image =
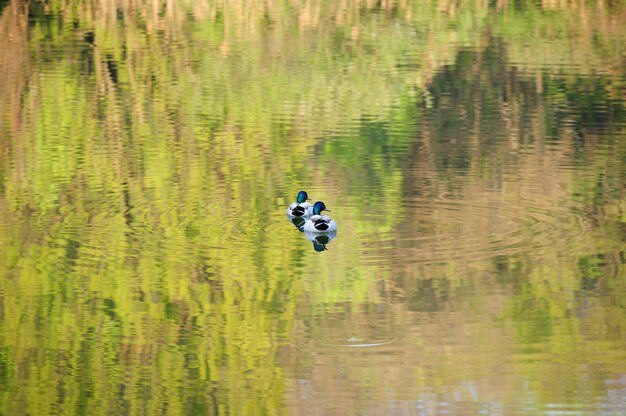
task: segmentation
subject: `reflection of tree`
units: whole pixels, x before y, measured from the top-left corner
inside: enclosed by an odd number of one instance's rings
[[[2,412],[57,413],[163,413],[163,402],[171,413],[280,413],[286,389],[285,369],[275,356],[279,346],[300,329],[296,316],[320,325],[318,331],[333,331],[333,322],[323,305],[347,302],[373,308],[365,314],[348,314],[355,326],[366,327],[387,292],[376,287],[392,287],[407,300],[385,312],[417,320],[408,326],[429,363],[411,374],[399,363],[386,362],[389,379],[406,381],[405,386],[423,386],[432,372],[462,382],[471,374],[458,370],[464,359],[485,356],[479,340],[514,336],[519,343],[547,343],[569,360],[581,351],[566,351],[563,345],[577,336],[587,337],[581,348],[588,352],[623,326],[623,236],[624,132],[614,127],[624,120],[619,45],[623,29],[615,25],[614,11],[591,15],[596,29],[581,36],[606,46],[575,57],[576,68],[593,69],[588,53],[611,66],[613,76],[577,77],[562,73],[547,53],[541,67],[510,66],[528,42],[515,34],[529,15],[497,25],[520,5],[491,10],[481,2],[291,2],[289,8],[278,2],[15,2],[1,8],[0,53],[0,209],[2,213],[0,284],[3,346],[0,350]],[[324,254],[348,253],[329,264],[307,260],[301,234],[262,241],[267,213],[292,184],[288,178],[320,178],[327,191],[351,201],[343,212],[346,233]],[[539,265],[532,251],[492,243],[488,235],[511,235],[519,225],[497,207],[516,206],[514,214],[532,212],[539,221],[521,225],[539,228],[557,215],[565,224],[533,241],[544,251]],[[584,8],[532,16],[543,29],[557,22],[571,34]],[[368,371],[366,356],[352,384],[386,382]],[[424,235],[448,236],[433,244],[405,243],[417,228]],[[585,220],[585,236],[564,243],[558,239],[576,228],[573,217]],[[366,234],[386,236],[367,253],[356,243]],[[408,214],[398,200],[418,196],[420,205]],[[557,44],[564,57],[575,42],[566,36]],[[548,43],[550,31],[533,43],[533,55]],[[367,263],[373,255],[395,266],[391,269]],[[471,369],[487,378],[497,363]],[[553,368],[534,367],[531,374],[536,381]],[[492,356],[505,357],[507,345],[498,345]],[[249,214],[241,226],[234,215],[243,211]],[[441,201],[460,200],[451,211]],[[484,28],[490,21],[496,29],[486,37]],[[572,255],[564,258],[558,250],[565,245]],[[372,220],[368,203],[379,208]],[[307,277],[312,265],[320,276]],[[5,400],[8,394],[28,402]],[[519,380],[491,381],[511,385]]]
[[[585,371],[589,384],[579,381],[580,367],[561,368],[567,362],[620,363],[617,359],[589,355],[602,340],[614,340],[609,328],[623,328],[626,323],[623,305],[623,265],[620,208],[623,198],[624,170],[619,168],[624,161],[624,102],[611,98],[611,78],[596,76],[579,79],[547,73],[522,74],[507,62],[507,45],[500,39],[491,39],[482,51],[460,51],[455,64],[445,67],[429,84],[432,105],[423,118],[421,135],[404,163],[403,195],[415,195],[420,206],[396,228],[399,240],[408,239],[417,231],[438,237],[412,249],[396,248],[393,259],[407,259],[396,280],[407,295],[407,307],[418,317],[435,321],[431,341],[437,340],[437,332],[454,325],[456,334],[469,334],[475,322],[483,322],[478,330],[482,338],[506,340],[514,329],[516,347],[548,350],[562,359],[547,367],[542,359],[525,369],[531,379],[546,380],[551,372],[561,371],[568,392],[586,388],[602,396],[602,382],[608,371]],[[535,228],[541,229],[521,252],[513,245],[495,245],[489,235],[514,236],[515,228],[508,228],[507,216],[521,216],[529,214],[536,218],[523,233],[530,236]],[[478,317],[451,321],[443,311],[471,310]],[[560,393],[545,391],[541,401],[556,402],[564,398]],[[476,297],[492,300],[482,305],[466,304]],[[469,251],[474,262],[455,261]],[[446,359],[466,354],[455,348]],[[489,287],[499,287],[499,294],[489,294]],[[449,265],[431,265],[436,260]],[[440,313],[441,320],[428,314]],[[473,342],[459,342],[459,348]],[[478,292],[481,296],[463,295]]]
[[[8,154],[18,158],[25,156],[18,146],[14,147],[13,142],[17,140],[23,132],[22,118],[24,111],[21,100],[26,87],[26,80],[30,65],[28,51],[27,21],[28,17],[26,5],[17,1],[7,4],[0,2],[0,28],[2,35],[0,39],[0,53],[2,57],[0,61],[0,109],[0,145],[3,149],[0,153],[0,193],[4,186],[4,173],[9,170]]]

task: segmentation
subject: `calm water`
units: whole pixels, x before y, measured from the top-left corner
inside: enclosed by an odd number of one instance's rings
[[[620,1],[454,2],[137,0],[133,1],[0,1],[0,415],[623,415],[626,411],[626,5]],[[327,203],[339,231],[322,252],[284,216],[300,189]]]

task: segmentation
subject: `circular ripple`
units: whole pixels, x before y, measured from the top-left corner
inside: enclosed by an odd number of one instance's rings
[[[329,305],[330,310],[335,309],[335,312],[328,312],[312,320],[311,340],[317,345],[323,347],[358,348],[367,348],[385,346],[400,340],[397,329],[392,308],[387,304],[365,304],[352,307],[345,304]]]
[[[382,346],[388,345],[393,343],[400,339],[398,337],[386,338],[370,338],[366,339],[358,337],[350,337],[343,339],[339,339],[335,342],[321,342],[320,344],[327,347],[352,348],[366,348]]]
[[[584,218],[586,208],[581,205],[576,205],[569,201],[567,206],[543,206],[529,200],[517,199],[515,204],[501,199],[482,202],[468,201],[444,196],[439,198],[416,198],[404,202],[405,212],[415,212],[405,218],[393,232],[377,236],[377,240],[363,240],[363,246],[376,245],[377,249],[393,250],[395,259],[399,262],[437,262],[453,260],[469,260],[482,259],[500,255],[513,255],[532,250],[541,250],[547,248],[554,250],[567,250],[568,244],[585,235],[589,227]]]

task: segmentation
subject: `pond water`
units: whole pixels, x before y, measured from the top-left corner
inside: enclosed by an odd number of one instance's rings
[[[54,0],[38,1],[0,0],[0,415],[623,415],[626,409],[626,4],[618,1],[321,1],[118,0],[114,2]],[[301,189],[327,205],[339,231],[323,242],[297,230],[284,213]]]

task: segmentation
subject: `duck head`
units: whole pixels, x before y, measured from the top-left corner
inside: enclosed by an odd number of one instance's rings
[[[296,202],[299,203],[303,203],[307,200],[309,199],[307,193],[304,191],[299,191],[297,195]]]
[[[321,215],[321,212],[325,210],[329,212],[332,212],[326,208],[325,204],[321,201],[316,201],[313,207],[313,215]]]

